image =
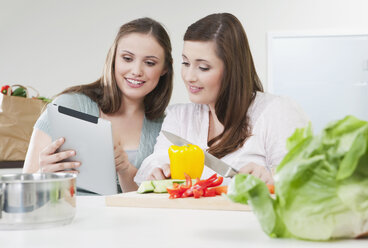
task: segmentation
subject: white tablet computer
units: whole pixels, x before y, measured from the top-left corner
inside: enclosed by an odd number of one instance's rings
[[[53,141],[64,136],[65,141],[59,150],[62,151],[72,149],[76,151],[76,155],[68,160],[80,161],[82,165],[78,168],[79,172],[77,179],[77,188],[103,195],[117,194],[117,187],[112,132],[110,121],[106,120],[55,104],[50,103],[47,108],[47,112],[50,122],[51,136]]]

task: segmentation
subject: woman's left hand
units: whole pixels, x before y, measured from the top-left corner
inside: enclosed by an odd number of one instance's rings
[[[252,162],[242,167],[239,171],[240,174],[249,174],[254,176],[260,179],[266,183],[266,184],[270,184],[273,185],[274,183],[274,181],[271,173],[267,170],[265,166],[262,166]]]
[[[164,180],[170,178],[171,178],[171,173],[169,164],[165,164],[160,167],[157,167],[152,170],[147,180]]]
[[[122,174],[126,171],[128,170],[128,169],[131,165],[128,159],[128,157],[126,153],[120,144],[121,143],[114,145],[114,149],[115,163],[116,170],[118,174]]]

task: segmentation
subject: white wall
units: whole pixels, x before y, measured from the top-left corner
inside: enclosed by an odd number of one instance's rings
[[[0,0],[0,85],[18,83],[32,86],[38,89],[41,95],[51,97],[65,88],[72,85],[91,82],[97,79],[101,74],[106,55],[120,25],[133,19],[146,16],[154,18],[165,25],[171,37],[173,45],[173,52],[175,75],[175,83],[173,97],[171,103],[189,102],[180,76],[182,37],[188,25],[202,17],[214,12],[230,12],[237,16],[245,27],[253,54],[258,72],[267,90],[267,50],[266,35],[268,31],[335,30],[368,30],[368,1],[364,0],[207,0],[188,0],[184,1],[164,0],[140,0],[134,1],[112,0],[70,0],[66,1],[44,0]]]

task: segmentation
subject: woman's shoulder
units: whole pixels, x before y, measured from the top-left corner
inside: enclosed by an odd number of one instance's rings
[[[158,133],[161,129],[162,124],[164,120],[165,116],[161,117],[159,117],[155,119],[147,119],[145,116],[144,125],[143,131],[144,130],[148,131],[146,132],[158,131]]]
[[[99,109],[97,103],[92,100],[91,98],[84,94],[80,93],[68,93],[60,95],[53,100],[53,103],[82,112],[96,116],[100,115],[99,114]]]
[[[286,111],[287,112],[291,111],[304,112],[299,104],[292,98],[288,96],[284,96],[276,95],[268,93],[263,93],[263,97],[264,97],[267,108],[271,110],[276,110],[280,112]]]
[[[276,110],[281,111],[296,108],[300,108],[300,107],[295,100],[291,98],[286,96],[282,96],[269,93],[261,92],[257,92],[257,94],[250,108],[250,111],[256,112],[260,112],[272,110]]]
[[[91,102],[92,101],[87,95],[80,93],[67,93],[59,95],[52,101],[57,104],[74,105],[72,104],[76,105],[82,103],[82,104]]]
[[[269,93],[263,92],[257,92],[254,101],[254,106],[255,104],[258,108],[262,106],[264,107],[273,106],[271,105],[279,101],[282,101],[286,98],[281,96]]]
[[[261,116],[266,119],[274,120],[286,118],[287,119],[299,119],[304,121],[302,122],[308,121],[308,117],[299,104],[293,99],[291,97],[285,96],[276,95],[268,93],[258,92],[256,97],[254,101],[253,107],[251,110],[251,119],[257,120]]]

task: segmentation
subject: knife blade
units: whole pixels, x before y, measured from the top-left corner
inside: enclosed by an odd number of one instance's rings
[[[217,158],[211,154],[203,150],[205,157],[205,165],[224,177],[232,177],[238,173],[238,171],[227,164],[221,160]],[[194,144],[170,132],[162,130],[162,132],[167,139],[172,143],[175,145],[180,146],[191,144]]]

